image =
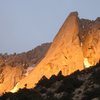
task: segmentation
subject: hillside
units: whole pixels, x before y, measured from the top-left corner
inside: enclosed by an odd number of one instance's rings
[[[8,65],[13,67],[20,66],[24,66],[22,67],[26,68],[30,66],[32,66],[40,62],[41,60],[45,55],[45,54],[50,46],[51,43],[45,43],[41,45],[40,45],[33,49],[27,52],[19,53],[20,54],[13,53],[15,54],[10,54],[4,53],[6,54],[0,54],[0,67],[2,67]]]

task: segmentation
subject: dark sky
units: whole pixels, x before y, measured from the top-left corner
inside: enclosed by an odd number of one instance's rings
[[[78,11],[80,17],[91,19],[95,19],[95,18],[100,16],[100,0],[0,0],[0,53],[6,53],[4,52],[11,53],[18,52],[16,53],[27,51],[32,49],[36,46],[42,43],[52,41],[54,37],[57,33],[59,29],[68,15],[71,11]]]

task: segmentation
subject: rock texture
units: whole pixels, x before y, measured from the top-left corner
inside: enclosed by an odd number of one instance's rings
[[[38,83],[35,88],[30,89],[26,89],[26,86],[24,89],[20,89],[17,93],[7,93],[0,97],[0,100],[100,100],[100,69],[100,63],[95,66],[87,69],[85,69],[81,71],[78,70],[73,73],[72,74],[67,76],[63,76],[61,72],[59,72],[59,74],[57,76],[53,75],[48,80],[44,75],[42,78]]]
[[[46,43],[44,44],[43,44],[39,46],[38,46],[32,50],[30,50],[30,51],[18,54],[14,54],[16,53],[12,54],[8,55],[9,54],[0,54],[0,94],[3,94],[1,93],[6,92],[12,90],[15,85],[22,79],[29,74],[34,67],[34,65],[35,65],[40,62],[42,58],[43,58],[51,43]]]
[[[34,86],[44,75],[48,78],[50,78],[53,74],[57,75],[61,69],[63,75],[68,75],[77,70],[77,69],[81,70],[84,69],[83,65],[83,61],[84,59],[81,44],[79,38],[79,24],[78,13],[76,12],[72,12],[65,21],[58,33],[54,39],[52,44],[45,57],[44,58],[35,68],[30,74],[30,75],[22,80],[18,83],[17,88],[23,88],[26,83],[27,85],[27,87],[30,88]]]
[[[64,75],[68,75],[77,70],[81,70],[85,68],[85,67],[89,67],[94,65],[99,61],[100,57],[99,49],[100,45],[100,36],[100,19],[99,17],[96,21],[92,21],[78,18],[78,13],[76,12],[72,12],[65,21],[58,33],[54,39],[52,44],[45,57],[44,58],[27,77],[21,80],[15,87],[16,89],[19,88],[23,88],[25,84],[27,84],[27,88],[30,88],[35,86],[35,85],[42,77],[44,75],[48,78],[50,78],[53,74],[57,75],[59,71],[62,71],[63,76]]]
[[[12,89],[16,84],[17,83],[23,78],[23,71],[24,71],[22,67],[20,66],[14,67],[8,66],[6,66],[1,69],[2,71],[0,75],[0,93],[5,92],[6,92]]]
[[[36,65],[30,74],[17,83],[13,89],[11,90],[14,92],[15,92],[20,88],[27,86],[27,88],[31,88],[35,86],[36,83],[44,76],[48,77],[49,79],[52,75],[56,75],[60,72],[58,71],[62,71],[62,74],[65,76],[70,74],[77,70],[81,70],[85,68],[85,67],[89,67],[95,65],[100,59],[100,18],[98,18],[94,21],[92,21],[84,19],[79,19],[78,17],[78,13],[76,12],[72,12],[65,21],[58,33],[55,37],[47,53],[41,61],[41,62]],[[38,51],[37,49],[36,52]]]
[[[96,65],[97,63],[98,61],[99,63],[100,57],[100,18],[97,19],[97,20],[92,23],[90,28],[87,33],[87,35],[84,40],[83,43],[83,53],[85,58],[88,58],[88,62],[89,61],[91,65]]]

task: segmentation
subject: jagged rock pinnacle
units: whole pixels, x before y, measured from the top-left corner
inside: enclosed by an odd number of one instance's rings
[[[30,75],[21,81],[17,85],[18,88],[20,88],[24,87],[25,84],[27,84],[27,87],[30,88],[34,86],[35,86],[35,85],[42,77],[44,74],[47,78],[51,78],[49,77],[54,74],[57,75],[61,69],[61,72],[62,70],[63,75],[68,75],[77,70],[82,70],[83,68],[83,54],[82,49],[80,43],[79,36],[78,38],[79,31],[78,14],[77,12],[72,12],[65,21],[58,33],[54,39],[52,44],[46,55],[42,61],[37,65]]]
[[[20,81],[17,84],[11,91],[15,92],[16,91],[20,88],[24,88],[27,83],[27,88],[31,88],[35,86],[38,81],[44,76],[45,76],[48,78],[49,78],[53,75],[57,75],[61,70],[63,75],[68,75],[72,73],[77,70],[81,70],[87,67],[93,66],[94,65],[98,63],[100,59],[100,19],[98,18],[97,20],[93,21],[88,20],[84,19],[80,19],[78,18],[78,14],[77,12],[73,12],[69,14],[69,15],[55,37],[46,55],[45,56],[38,65],[35,66],[35,67],[30,74]]]

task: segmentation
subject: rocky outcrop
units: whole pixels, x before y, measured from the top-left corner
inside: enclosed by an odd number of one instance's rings
[[[44,74],[47,78],[51,78],[49,77],[54,74],[57,75],[59,71],[62,71],[63,76],[64,75],[68,75],[77,70],[81,70],[85,68],[85,67],[89,67],[94,65],[99,61],[100,57],[99,49],[100,41],[99,37],[100,31],[100,22],[99,17],[96,21],[92,21],[78,18],[78,13],[76,12],[72,12],[65,21],[58,33],[55,37],[52,44],[45,57],[44,58],[27,77],[22,80],[17,84],[16,88],[23,88],[25,84],[27,84],[27,88],[30,88],[35,86],[35,85],[42,77]]]
[[[41,62],[36,65],[30,74],[17,83],[17,85],[11,90],[14,92],[15,92],[20,88],[27,86],[27,88],[31,88],[35,86],[36,83],[44,76],[45,76],[48,78],[49,78],[53,75],[57,75],[61,70],[64,76],[66,76],[72,73],[77,70],[81,70],[85,68],[85,67],[89,67],[94,65],[98,63],[100,59],[100,22],[100,18],[98,18],[94,21],[92,21],[84,19],[79,19],[78,17],[78,13],[76,12],[72,12],[65,21],[58,33],[55,37],[48,51],[44,57],[41,61]],[[36,52],[38,51],[36,48]]]
[[[84,59],[81,44],[79,38],[79,27],[78,16],[77,12],[72,12],[65,21],[58,33],[54,39],[52,44],[46,55],[43,60],[39,63],[29,75],[18,83],[17,86],[19,88],[23,88],[26,83],[27,85],[27,87],[30,88],[36,85],[34,84],[37,83],[44,75],[48,78],[50,78],[53,74],[57,75],[59,71],[62,71],[63,75],[68,75],[77,70],[77,69],[81,70],[84,69],[83,65],[83,61]]]
[[[14,67],[8,66],[6,66],[1,69],[0,70],[1,70],[0,77],[0,93],[9,91],[10,90],[21,80],[23,76],[23,73],[24,69],[20,66]]]
[[[39,46],[38,46],[32,50],[30,50],[30,51],[18,54],[14,54],[16,53],[12,54],[8,55],[9,54],[1,54],[0,57],[0,94],[3,94],[1,93],[6,92],[12,90],[15,85],[22,79],[29,74],[34,67],[33,65],[35,65],[40,62],[43,57],[44,57],[46,52],[48,49],[50,45],[50,43],[45,43],[43,44]]]

